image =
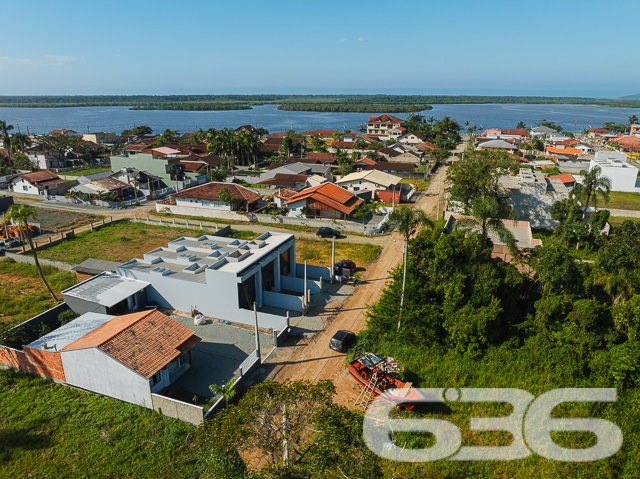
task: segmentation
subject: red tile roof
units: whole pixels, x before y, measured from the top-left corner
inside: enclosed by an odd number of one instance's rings
[[[351,149],[353,148],[354,142],[338,141],[333,141],[330,146],[334,148],[338,148]]]
[[[140,151],[144,150],[148,148],[148,145],[146,144],[131,144],[124,148],[124,151]]]
[[[597,127],[593,127],[595,128],[589,128],[588,131],[595,133],[609,133],[610,131],[610,130],[603,128]]]
[[[34,186],[42,186],[50,184],[54,184],[59,183],[65,181],[52,172],[47,170],[28,173],[21,174],[17,176],[23,179]]]
[[[266,135],[267,138],[283,138],[286,136],[286,132],[279,132],[277,133],[271,133]]]
[[[97,347],[127,366],[144,376],[149,378],[183,353],[197,344],[200,340],[192,330],[156,310],[151,310],[115,317],[62,349],[62,351],[93,347]]]
[[[371,165],[375,165],[376,163],[377,162],[373,160],[368,158],[361,158],[363,159],[356,160],[355,159],[354,164],[360,164]]]
[[[177,198],[196,199],[214,201],[220,201],[218,195],[222,189],[227,188],[232,197],[240,201],[243,201],[249,204],[253,203],[261,199],[263,196],[239,185],[232,183],[211,182],[202,185],[187,189],[171,195],[171,197]]]
[[[288,189],[282,189],[280,192],[273,195],[274,197],[278,197],[284,199],[286,199],[291,197],[297,194],[296,192]]]
[[[335,163],[337,160],[335,156],[329,153],[319,152],[311,152],[306,154],[306,158],[310,160],[315,160],[326,164],[329,163]]]
[[[55,129],[49,133],[50,135],[63,134],[70,132],[76,133],[75,131],[68,129]]]
[[[501,131],[500,129],[500,134],[505,135],[516,135],[520,136],[525,137],[528,135],[528,131],[525,129],[502,129]]]
[[[391,115],[385,113],[385,114],[378,116],[372,116],[368,119],[367,123],[395,123],[400,124],[404,122],[405,121],[401,119]]]
[[[546,150],[547,152],[551,153],[567,155],[573,155],[582,154],[582,150],[574,148],[563,148],[547,147]]]
[[[386,156],[393,157],[391,158],[396,157],[402,155],[402,153],[388,147],[385,147],[376,151]]]
[[[437,148],[435,144],[434,144],[430,142],[426,141],[416,145],[416,148],[420,149],[421,151],[430,150],[434,150]]]
[[[189,172],[198,172],[207,167],[207,163],[197,161],[193,161],[181,160],[178,164],[184,167],[184,171]]]
[[[274,177],[260,182],[257,184],[270,185],[284,187],[292,187],[299,183],[306,184],[308,176],[301,174],[295,174],[277,173]]]
[[[561,180],[563,184],[566,184],[575,183],[575,178],[570,174],[559,174],[561,175],[546,176],[546,178],[553,179],[557,179]]]
[[[302,190],[288,200],[286,204],[292,203],[306,199],[311,199],[330,207],[345,214],[351,214],[356,206],[363,203],[363,200],[357,197],[353,194],[342,188],[332,183],[325,183],[320,185]]]
[[[633,136],[626,136],[621,138],[617,138],[613,141],[617,143],[624,149],[636,151],[640,151],[640,138]]]

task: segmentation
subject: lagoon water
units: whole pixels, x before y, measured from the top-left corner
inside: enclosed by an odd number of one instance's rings
[[[353,130],[368,119],[370,114],[362,113],[305,112],[277,110],[277,105],[261,105],[249,110],[217,111],[212,112],[131,110],[126,107],[19,108],[0,107],[0,118],[23,132],[43,134],[58,128],[65,128],[83,132],[113,131],[117,133],[137,125],[148,125],[157,133],[169,128],[183,132],[212,128],[221,129],[227,127],[234,128],[246,124],[264,128],[271,132],[284,131],[292,127],[297,131],[325,128],[342,130],[346,128]],[[480,129],[493,128],[514,128],[519,121],[524,121],[528,127],[544,119],[559,123],[568,131],[581,131],[587,128],[598,126],[607,121],[626,123],[632,114],[640,115],[640,109],[599,107],[575,105],[505,104],[451,104],[447,105],[434,105],[432,110],[421,112],[425,117],[439,119],[445,116],[453,118],[463,125],[467,121]],[[402,119],[408,115],[396,114]]]

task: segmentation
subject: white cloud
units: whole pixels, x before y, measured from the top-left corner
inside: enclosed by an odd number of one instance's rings
[[[362,42],[363,40],[364,42],[364,38],[362,37],[358,37],[358,41]]]
[[[59,63],[65,63],[74,62],[78,60],[78,58],[72,56],[60,55],[45,55],[44,58],[49,61]]]
[[[343,38],[339,39],[339,42],[345,42],[346,40],[346,38]]]

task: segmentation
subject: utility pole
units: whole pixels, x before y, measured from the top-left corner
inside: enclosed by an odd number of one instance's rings
[[[259,361],[261,361],[260,345],[259,332],[258,320],[257,305],[255,301],[254,302],[254,307],[255,329],[255,341],[257,356]]]
[[[335,270],[335,236],[333,236],[332,239],[332,247],[331,258],[330,275],[331,273],[330,280],[331,284],[335,283],[334,282]]]

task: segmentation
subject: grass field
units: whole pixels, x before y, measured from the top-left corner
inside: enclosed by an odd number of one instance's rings
[[[5,258],[0,261],[0,322],[11,323],[24,321],[53,307],[55,303],[39,277],[35,266],[16,262]],[[44,265],[43,272],[47,280],[60,299],[62,298],[59,292],[77,283],[75,274],[50,267]]]
[[[624,221],[640,221],[640,218],[621,217],[617,217],[611,216],[608,221],[611,225],[613,229],[620,226]]]
[[[124,478],[199,477],[204,456],[186,442],[186,436],[197,429],[193,426],[138,406],[56,384],[51,381],[16,371],[0,370],[0,393],[2,413],[0,419],[0,478],[37,477],[41,478],[112,477]]]
[[[195,236],[206,234],[207,230],[167,227],[141,223],[119,222],[104,227],[97,231],[79,233],[76,237],[40,251],[38,257],[72,263],[80,263],[89,258],[93,258],[119,262],[124,262],[137,257],[159,246],[165,246],[170,241],[182,235]],[[298,262],[307,260],[313,263],[328,266],[331,258],[331,241],[296,238]],[[380,251],[381,247],[369,244],[336,241],[336,261],[342,259],[350,259],[363,266],[370,264]],[[251,231],[231,229],[230,237],[241,239],[253,239],[259,235]]]
[[[213,235],[213,231],[194,229],[167,227],[128,222],[118,222],[104,227],[93,232],[88,231],[77,234],[74,239],[66,240],[54,246],[45,249],[38,253],[39,257],[72,263],[80,263],[90,258],[120,262],[124,262],[136,257],[140,257],[145,253],[157,247],[166,246],[168,242],[180,236],[193,236],[197,237],[208,233]],[[258,235],[252,232],[244,230],[232,230],[231,237],[242,239],[250,239]]]
[[[621,209],[632,210],[640,210],[640,193],[624,192],[611,192],[608,203],[604,204],[599,197],[599,207],[602,208]]]
[[[106,166],[100,167],[97,166],[95,167],[78,169],[60,173],[61,175],[66,176],[82,176],[101,172],[110,170],[110,167],[104,167]]]

